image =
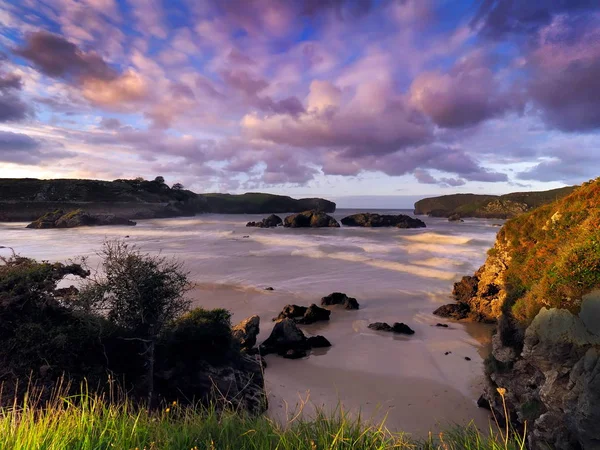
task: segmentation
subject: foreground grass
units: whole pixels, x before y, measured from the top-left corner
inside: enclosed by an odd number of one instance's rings
[[[369,426],[341,411],[330,415],[319,412],[309,421],[297,418],[283,427],[266,417],[250,417],[234,412],[219,412],[215,409],[180,407],[175,403],[159,412],[149,413],[144,409],[134,407],[128,400],[113,405],[98,396],[81,395],[74,397],[58,397],[43,408],[33,408],[30,401],[0,410],[0,450],[96,450],[100,449],[149,450],[207,450],[284,449],[294,450],[341,449],[420,449],[433,450],[484,449],[495,450],[524,448],[518,437],[507,439],[501,431],[482,434],[475,426],[458,427],[422,442],[411,441],[406,435],[389,432],[383,424]]]

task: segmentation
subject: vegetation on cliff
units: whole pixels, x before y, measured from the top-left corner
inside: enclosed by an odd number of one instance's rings
[[[575,314],[579,312],[582,297],[593,290],[600,288],[600,177],[583,185],[566,197],[509,221],[505,225],[499,232],[498,240],[507,244],[510,261],[506,273],[507,308],[510,307],[514,316],[522,323],[529,324],[542,307],[567,309]]]
[[[500,196],[492,195],[466,194],[456,194],[423,199],[415,203],[414,214],[429,215],[435,217],[469,217],[505,219],[518,216],[518,215],[561,198],[573,191],[574,187],[566,187],[547,191],[512,193]]]

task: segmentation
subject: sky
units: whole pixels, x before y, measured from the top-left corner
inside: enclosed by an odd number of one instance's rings
[[[337,199],[341,206],[404,205],[401,199],[463,192],[492,193],[549,189],[583,182],[600,175],[600,1],[587,0],[247,0],[0,0],[0,177],[73,178],[108,179],[163,176],[169,184],[178,182],[197,192],[269,192],[297,196],[320,196]]]

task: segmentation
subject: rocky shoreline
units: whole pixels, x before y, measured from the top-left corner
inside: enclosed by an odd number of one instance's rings
[[[484,265],[472,276],[466,276],[454,285],[453,294],[455,302],[438,308],[434,314],[452,319],[497,323],[492,340],[492,352],[485,364],[487,386],[479,404],[491,408],[495,415],[511,422],[520,430],[527,426],[529,449],[600,449],[600,332],[600,287],[598,281],[595,228],[589,224],[597,223],[597,211],[593,207],[600,195],[600,180],[594,180],[575,191],[568,197],[507,223],[500,231]],[[578,249],[588,238],[591,246],[586,253],[580,253]],[[575,260],[571,269],[563,269],[562,264]],[[557,295],[557,291],[569,292],[571,297]],[[555,286],[545,283],[546,277],[553,281]],[[505,418],[505,403],[510,414]],[[597,268],[586,272],[588,266]]]

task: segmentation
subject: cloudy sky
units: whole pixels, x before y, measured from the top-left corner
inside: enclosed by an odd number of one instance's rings
[[[600,1],[592,0],[249,0],[0,0],[0,177],[72,177],[109,179],[160,175],[198,191],[263,191],[293,195],[350,196],[356,201],[376,195],[393,206],[396,196],[547,189],[581,182],[600,175]]]

